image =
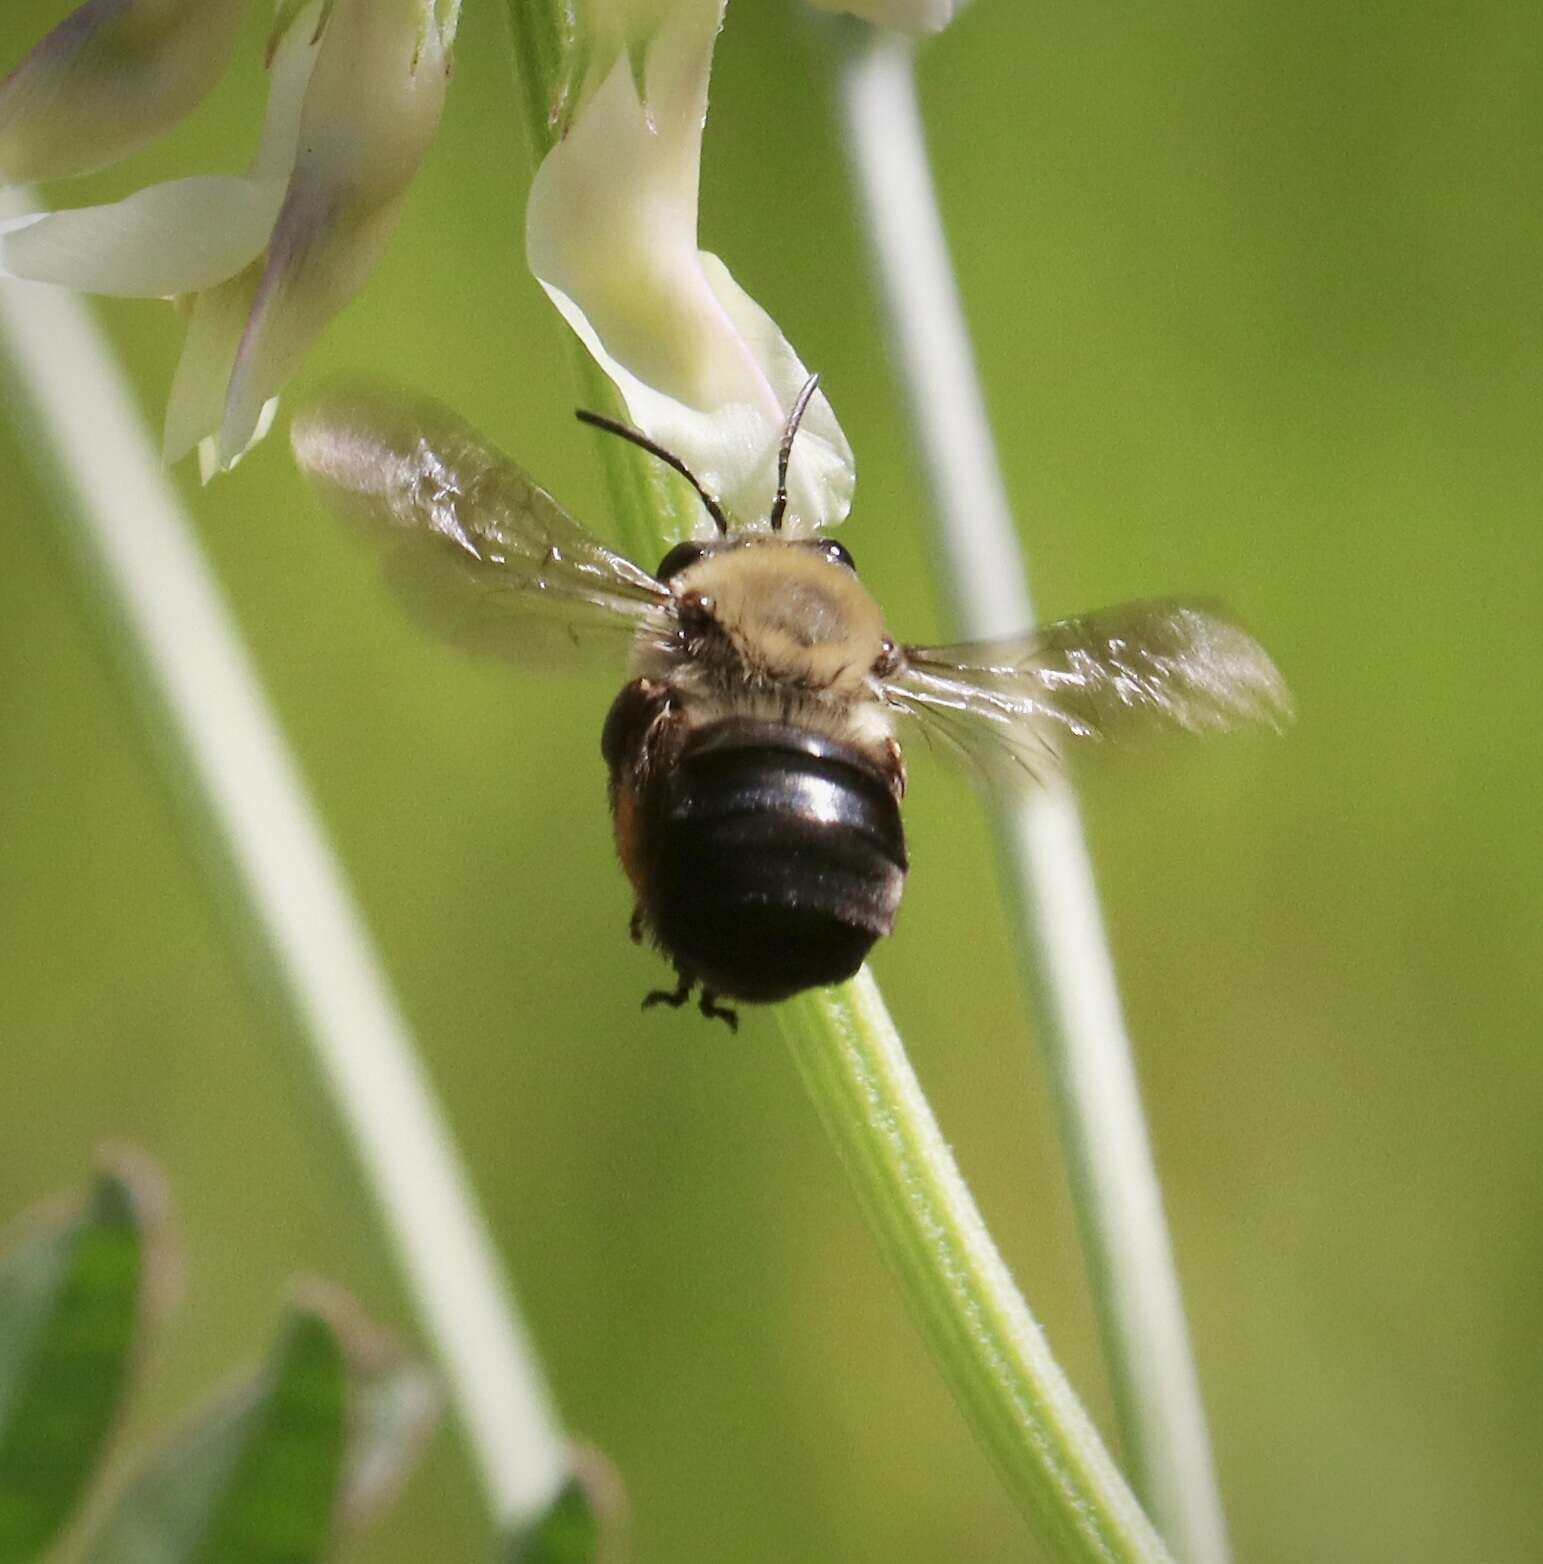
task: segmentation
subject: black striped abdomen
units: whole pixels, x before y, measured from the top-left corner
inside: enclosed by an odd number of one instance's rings
[[[908,865],[898,805],[885,774],[859,751],[828,738],[776,723],[728,719],[689,734],[676,760],[650,781],[646,803],[648,919],[663,947],[712,992],[751,1001],[775,1001],[807,988],[842,981],[855,973],[876,939],[891,932]]]

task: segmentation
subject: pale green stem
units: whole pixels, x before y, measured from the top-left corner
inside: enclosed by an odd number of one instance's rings
[[[1030,1314],[984,1224],[910,1065],[875,984],[866,969],[841,989],[810,991],[778,1009],[794,1058],[853,1183],[863,1210],[956,1397],[1012,1492],[1058,1560],[1166,1560],[1170,1556],[1115,1466]]]
[[[777,1011],[795,1061],[856,1189],[863,1211],[954,1394],[1007,1483],[1059,1560],[1164,1562],[1169,1557],[1057,1365],[992,1241],[945,1143],[872,978],[865,969],[851,984],[801,995]],[[613,439],[600,446],[612,473],[613,492],[626,507],[619,521],[633,547],[644,541],[660,552],[684,532],[671,490],[653,480],[659,465]],[[538,159],[553,142],[546,107],[556,101],[555,72],[562,68],[561,20],[546,7],[510,2],[509,11],[524,85],[528,127]],[[611,399],[590,359],[575,342],[587,393]]]
[[[1230,1554],[1182,1302],[1113,967],[1077,807],[1069,789],[1057,783],[999,812],[1000,857],[1008,896],[1018,910],[1019,954],[1057,1091],[1062,1128],[1134,1484],[1177,1556],[1192,1564],[1223,1564]],[[850,22],[839,66],[839,89],[850,159],[888,312],[895,353],[940,530],[939,547],[953,614],[964,636],[986,638],[1021,631],[1034,622],[1022,561],[944,237],[916,95],[912,42]]]
[[[228,889],[263,941],[271,969],[305,1035],[378,1207],[411,1299],[438,1355],[495,1524],[516,1522],[543,1510],[569,1473],[569,1450],[458,1154],[406,1026],[234,623],[108,345],[83,302],[60,289],[0,280],[0,356],[21,396],[41,479],[56,493],[73,549],[113,621],[115,645],[153,714],[175,777],[228,874]]]

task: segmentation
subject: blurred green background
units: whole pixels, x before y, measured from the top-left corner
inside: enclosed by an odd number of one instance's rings
[[[981,0],[924,53],[922,75],[944,204],[1041,611],[1050,617],[1137,595],[1204,591],[1228,598],[1280,660],[1302,712],[1289,738],[1112,755],[1082,773],[1090,829],[1158,1151],[1238,1557],[1248,1560],[1535,1560],[1543,1524],[1543,1289],[1540,494],[1543,37],[1533,5],[1039,6]],[[639,1560],[972,1559],[1039,1556],[947,1396],[864,1229],[768,1017],[749,1017],[739,1036],[636,1004],[662,970],[625,938],[629,899],[610,852],[597,733],[614,678],[533,679],[441,649],[407,622],[361,550],[315,512],[277,438],[208,490],[177,474],[443,1092],[567,1419],[622,1468]],[[168,1169],[187,1252],[184,1309],[152,1359],[130,1434],[160,1426],[265,1337],[291,1275],[324,1272],[410,1331],[374,1222],[287,1022],[253,974],[6,415],[0,434],[0,1220],[81,1173],[101,1145],[135,1142]],[[703,234],[821,372],[860,459],[857,507],[842,535],[905,637],[944,636],[911,465],[812,32],[794,5],[734,0],[719,52],[704,172]],[[610,524],[593,438],[571,421],[575,384],[561,326],[524,270],[520,238],[527,165],[497,5],[472,0],[445,124],[381,274],[310,358],[299,391],[344,368],[394,376],[453,401],[604,531]],[[982,818],[969,787],[920,752],[908,811],[914,871],[901,928],[874,963],[949,1137],[1034,1308],[1106,1430],[1107,1397],[1040,1064],[1013,971]],[[352,1548],[380,1564],[483,1556],[476,1491],[453,1432],[443,1430],[393,1516]],[[261,111],[260,15],[222,96],[129,168],[54,192],[61,201],[103,200],[158,177],[243,164]],[[156,421],[181,337],[166,307],[114,303],[102,312]],[[0,70],[64,11],[60,0],[9,0]]]

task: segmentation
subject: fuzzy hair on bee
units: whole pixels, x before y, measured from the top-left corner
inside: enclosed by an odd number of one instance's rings
[[[880,671],[893,652],[880,607],[850,566],[835,561],[828,551],[766,533],[747,533],[699,558],[668,581],[676,596],[675,629],[657,638],[639,637],[630,662],[633,676],[672,684],[686,703],[707,702],[741,718],[801,724],[870,752],[876,763],[894,734],[894,712],[885,705]]]

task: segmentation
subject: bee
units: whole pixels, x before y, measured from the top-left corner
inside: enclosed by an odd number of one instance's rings
[[[1025,785],[1056,763],[1063,746],[1150,724],[1201,732],[1251,723],[1280,726],[1290,707],[1283,681],[1264,650],[1213,605],[1175,600],[1136,603],[1050,624],[1016,639],[929,648],[897,642],[847,549],[788,515],[787,473],[800,421],[818,380],[811,377],[788,414],[778,453],[775,493],[761,522],[738,527],[680,459],[628,425],[582,410],[578,417],[646,449],[693,485],[713,526],[712,536],[675,544],[652,573],[605,545],[522,470],[444,408],[370,392],[338,393],[295,420],[291,439],[298,462],[344,511],[362,512],[378,535],[406,546],[388,567],[412,606],[463,642],[526,656],[532,615],[555,610],[567,634],[618,632],[629,645],[629,679],[611,705],[601,733],[618,858],[635,894],[631,937],[650,940],[673,965],[678,982],[642,1002],[680,1007],[697,991],[700,1013],[737,1027],[737,1012],[722,1000],[768,1003],[849,978],[895,922],[909,863],[901,813],[907,771],[896,728],[908,719],[995,778]]]

